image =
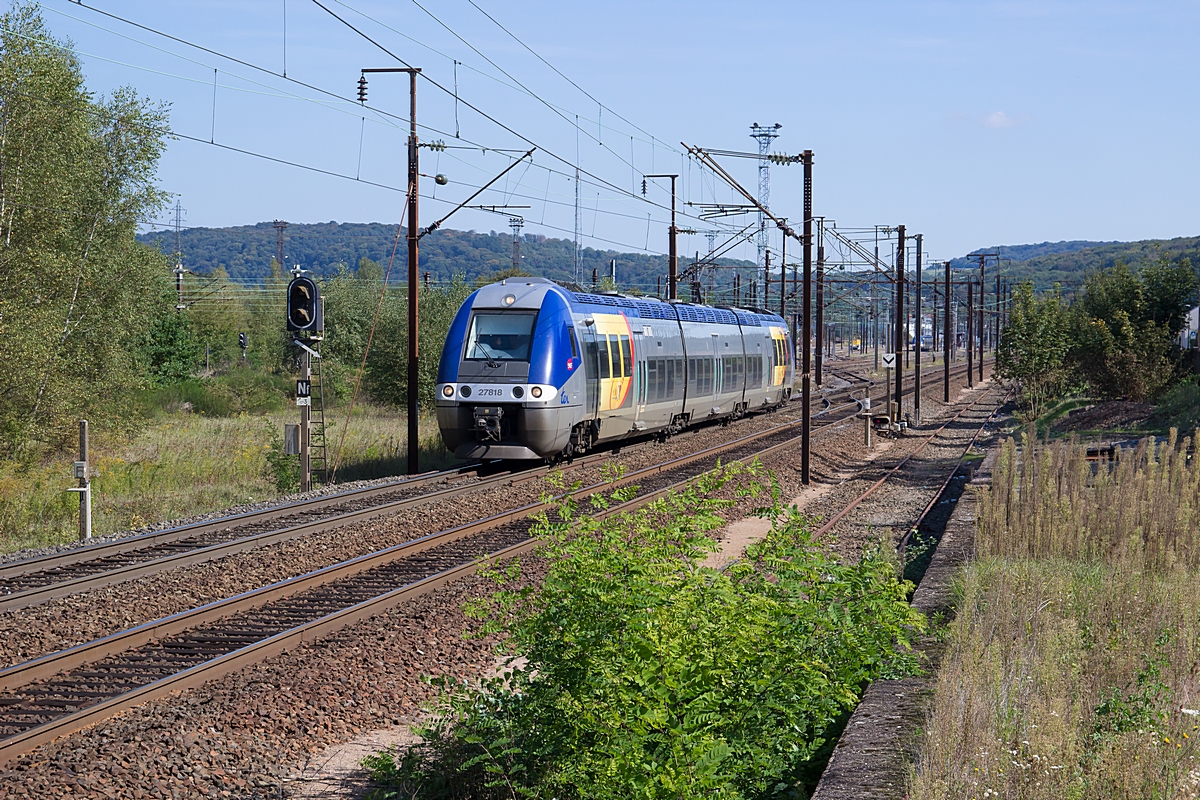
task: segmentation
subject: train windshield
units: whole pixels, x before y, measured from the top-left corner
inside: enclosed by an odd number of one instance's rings
[[[534,313],[504,312],[490,313],[477,313],[473,316],[466,347],[465,359],[486,361],[499,360],[528,362],[535,317]]]

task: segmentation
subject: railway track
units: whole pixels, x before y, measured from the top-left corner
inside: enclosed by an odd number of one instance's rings
[[[499,485],[511,485],[541,477],[554,468],[546,465],[513,470],[473,463],[463,467],[404,479],[381,485],[192,524],[0,565],[0,612],[33,606],[58,598],[148,576],[167,569],[198,564],[331,529],[384,516]],[[828,393],[822,415],[840,407],[851,393],[870,384],[860,379],[860,384]],[[610,457],[603,450],[557,467],[568,471],[581,469]],[[652,441],[625,442],[619,449],[646,446]]]
[[[178,527],[0,565],[0,612],[30,607],[58,598],[140,578],[169,569],[194,565],[332,529],[385,516],[499,485],[512,485],[542,477],[554,467],[542,466],[513,470],[472,463],[458,468],[399,480],[389,483]],[[873,387],[875,382],[847,370],[836,368],[829,370],[852,385],[818,395],[824,406],[813,415],[815,420],[858,406],[850,400],[855,393]],[[610,457],[603,451],[576,459],[558,468],[570,471],[584,468]],[[637,440],[620,445],[617,450],[646,446],[652,442]]]
[[[29,749],[155,697],[200,684],[363,619],[477,569],[482,559],[504,559],[533,548],[536,542],[529,537],[532,516],[549,508],[544,502],[504,512],[149,623],[0,671],[0,763]],[[607,514],[645,503],[675,489],[716,464],[717,459],[749,459],[795,444],[800,421],[792,421],[628,474],[618,484],[638,483],[638,497]],[[820,412],[829,420],[818,432],[856,414],[859,404],[848,397],[858,386],[842,390],[848,400]],[[605,482],[581,489],[576,495],[585,496],[614,487]]]

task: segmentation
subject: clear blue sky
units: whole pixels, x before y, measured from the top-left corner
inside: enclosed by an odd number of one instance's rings
[[[936,258],[956,257],[976,247],[1067,239],[1124,240],[1196,235],[1199,58],[1194,54],[1200,4],[1112,2],[629,2],[474,1],[593,98],[561,78],[466,0],[420,0],[451,32],[410,0],[322,2],[452,92],[421,82],[417,94],[423,138],[493,148],[541,147],[528,170],[523,164],[476,202],[527,204],[525,232],[570,237],[574,226],[573,161],[593,175],[581,184],[584,246],[665,252],[667,193],[651,185],[647,203],[640,198],[642,172],[682,172],[681,201],[732,201],[732,193],[680,156],[680,142],[724,149],[753,150],[748,125],[782,123],[776,151],[815,150],[815,211],[846,227],[904,224],[926,236],[926,251]],[[125,25],[66,0],[46,0],[44,14],[53,31],[75,43],[91,89],[100,95],[124,83],[171,104],[171,125],[180,133],[391,186],[403,186],[406,123],[377,112],[408,116],[406,76],[371,76],[368,111],[352,102],[360,68],[396,66],[397,62],[309,0],[93,2],[107,11],[281,73],[294,78],[341,95],[343,101]],[[399,221],[404,209],[401,193],[281,165],[193,141],[172,142],[158,172],[163,189],[180,194],[189,225],[222,226],[282,218],[292,221]],[[422,153],[422,172],[447,174],[449,186],[423,182],[422,221],[426,225],[511,162],[504,154],[469,149]],[[798,222],[802,211],[801,170],[795,166],[772,169],[771,209]],[[467,210],[453,217],[447,227],[507,231],[507,217]],[[754,161],[731,159],[724,162],[752,192],[757,181]],[[682,253],[708,249],[699,235],[683,237]],[[749,244],[732,254],[755,257]],[[517,133],[487,120],[468,103]],[[454,101],[455,60],[460,102]]]

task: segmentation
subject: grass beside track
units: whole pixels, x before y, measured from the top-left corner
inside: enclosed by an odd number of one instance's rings
[[[178,412],[161,416],[130,439],[114,439],[94,430],[91,448],[94,535],[101,536],[149,524],[270,499],[287,493],[298,472],[293,465],[267,456],[281,451],[283,423],[297,421],[295,412],[217,417]],[[65,543],[78,538],[78,495],[65,491],[77,483],[71,476],[72,455],[67,454],[30,464],[0,461],[0,552]],[[337,477],[339,482],[403,474],[406,468],[406,421],[396,410],[359,405],[347,434]],[[421,420],[421,469],[439,469],[458,462],[443,448],[434,420]],[[329,414],[329,456],[332,461],[345,420],[344,411]]]
[[[915,798],[1194,798],[1200,788],[1200,526],[1200,468],[1173,435],[1162,447],[1142,445],[1136,452],[1124,451],[1116,466],[1089,464],[1083,447],[1072,441],[1018,451],[1011,439],[1000,454],[992,486],[981,501],[977,540],[978,558],[961,576],[957,618],[946,628],[947,651],[937,678],[934,703],[908,796]]]

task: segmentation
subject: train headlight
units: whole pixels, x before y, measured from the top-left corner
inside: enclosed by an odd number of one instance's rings
[[[523,388],[519,386],[513,387],[512,393],[515,398],[520,398],[523,396],[524,392]]]
[[[442,390],[443,397],[447,398],[451,398],[454,393],[454,387],[450,385],[445,385]]]
[[[465,385],[460,388],[460,392],[463,397],[469,397],[471,394],[471,390],[470,386]]]
[[[533,386],[530,391],[532,397],[536,398],[540,398],[542,395],[542,391],[541,387]]]
[[[503,306],[511,306],[515,303],[516,299],[515,295],[510,294],[503,297],[502,302]]]

